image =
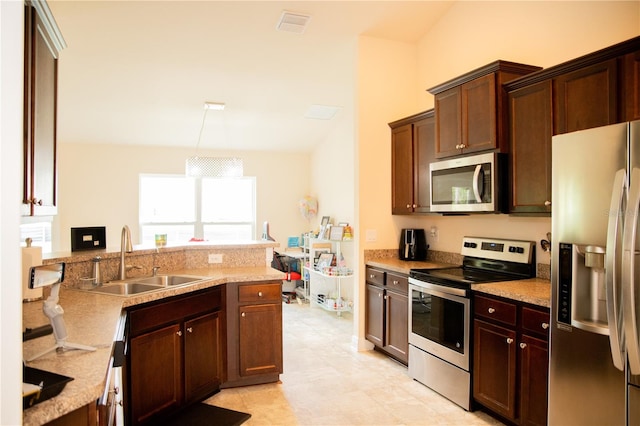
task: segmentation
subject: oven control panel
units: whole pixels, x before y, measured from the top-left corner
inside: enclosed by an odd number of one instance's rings
[[[511,240],[480,237],[463,237],[461,255],[466,256],[498,260],[521,263],[530,263],[535,249],[535,241]]]

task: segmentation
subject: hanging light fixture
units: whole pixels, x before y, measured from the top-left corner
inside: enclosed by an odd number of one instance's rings
[[[187,158],[185,166],[185,172],[187,176],[192,177],[210,176],[211,177],[239,177],[243,176],[243,160],[239,158],[211,157],[200,157],[197,155],[205,124],[208,110],[214,110],[221,111],[225,109],[225,103],[205,102],[203,117],[196,146],[195,156]]]

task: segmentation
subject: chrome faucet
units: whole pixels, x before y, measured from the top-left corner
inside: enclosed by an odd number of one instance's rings
[[[127,269],[125,259],[125,252],[130,254],[133,250],[131,240],[130,228],[126,225],[122,227],[121,238],[121,246],[120,261],[119,280],[126,280],[126,271]]]

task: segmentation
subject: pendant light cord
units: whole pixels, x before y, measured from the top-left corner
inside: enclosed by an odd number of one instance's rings
[[[200,129],[196,146],[196,150],[195,155],[197,159],[197,154],[199,147],[203,131],[207,114],[209,107],[208,109],[205,105],[205,110],[204,112],[202,121]]]

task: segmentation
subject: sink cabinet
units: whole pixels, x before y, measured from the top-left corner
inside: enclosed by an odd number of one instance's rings
[[[475,294],[474,299],[474,351],[473,396],[476,401],[497,414],[518,425],[546,425],[547,416],[548,344],[549,310],[541,307],[534,307],[517,302],[485,295]]]
[[[366,273],[365,338],[375,345],[379,349],[407,366],[408,360],[408,276],[395,272],[367,266]]]
[[[223,287],[219,286],[199,292],[164,300],[159,302],[132,308],[128,313],[129,334],[125,365],[125,410],[129,423],[134,425],[152,423],[192,402],[201,400],[218,391],[223,378],[224,294]]]
[[[24,84],[23,176],[23,199],[21,209],[22,215],[55,215],[57,211],[57,147],[56,134],[58,61],[59,53],[66,45],[45,1],[39,0],[25,1],[25,32],[24,47],[25,51]]]
[[[246,283],[227,283],[227,334],[229,338],[227,345],[227,376],[222,388],[266,383],[277,382],[283,370],[282,313],[282,281]]]

